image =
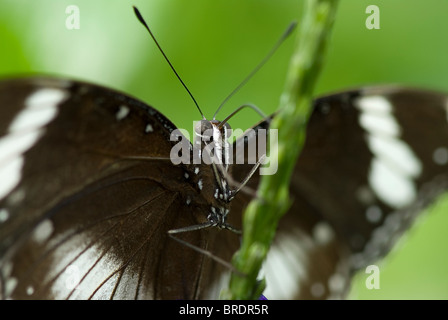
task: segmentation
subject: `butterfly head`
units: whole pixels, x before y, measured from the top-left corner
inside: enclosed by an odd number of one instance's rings
[[[208,143],[215,141],[216,142],[221,141],[228,138],[231,134],[231,127],[227,122],[223,123],[218,120],[202,120],[196,122],[195,127],[195,135],[200,138],[203,142]]]

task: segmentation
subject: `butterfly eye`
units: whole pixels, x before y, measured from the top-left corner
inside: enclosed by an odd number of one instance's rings
[[[210,141],[210,137],[211,139],[213,136],[213,126],[211,122],[207,120],[200,120],[202,121],[197,121],[195,125],[195,134],[203,138],[204,139],[202,140],[207,139],[206,141]]]

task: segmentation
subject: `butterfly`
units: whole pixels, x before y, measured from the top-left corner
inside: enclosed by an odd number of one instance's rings
[[[231,271],[213,259],[172,239],[168,232],[210,223],[210,217],[224,216],[226,224],[240,230],[242,212],[252,198],[251,194],[240,192],[230,201],[223,196],[220,187],[227,177],[218,178],[210,164],[172,164],[169,153],[177,142],[169,139],[176,127],[160,112],[135,98],[108,88],[66,79],[35,77],[0,81],[0,294],[3,299],[192,299],[217,298]],[[307,138],[291,180],[292,206],[280,222],[277,233],[263,270],[268,285],[264,294],[268,299],[307,299],[340,298],[347,294],[352,274],[387,254],[400,235],[409,228],[417,214],[448,187],[448,136],[446,94],[408,88],[385,86],[358,89],[316,98],[307,128]],[[211,227],[175,234],[182,241],[229,261],[239,245],[239,236],[227,230]],[[250,144],[258,135],[267,134],[270,122],[269,117],[253,127],[253,134],[243,136],[234,142],[234,146]],[[243,181],[255,166],[246,163],[229,165],[229,175],[235,181]],[[255,172],[248,181],[247,187],[256,190],[260,176]]]

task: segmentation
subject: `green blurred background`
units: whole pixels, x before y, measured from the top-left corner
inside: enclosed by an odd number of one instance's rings
[[[165,51],[207,116],[211,117],[219,104],[265,55],[292,20],[299,20],[302,7],[302,0],[269,1],[265,0],[132,0],[0,0],[0,78],[21,74],[44,73],[84,80],[112,87],[139,98],[158,109],[180,127],[191,130],[193,120],[199,119],[199,113],[173,74],[150,38],[133,14],[132,5],[139,7]],[[326,64],[317,89],[319,94],[371,84],[399,83],[448,92],[448,41],[446,35],[448,28],[448,2],[441,0],[368,0],[341,0]],[[448,256],[446,252],[448,217],[448,197],[434,208],[421,218],[386,259],[379,263],[381,274],[379,290],[367,290],[364,283],[367,275],[362,273],[357,275],[350,297],[354,299],[448,299]],[[286,42],[262,70],[239,92],[226,105],[218,117],[222,118],[243,103],[252,102],[268,114],[276,109],[282,90],[295,36]],[[247,109],[231,120],[233,128],[248,128],[261,119],[253,112]],[[369,30],[365,27],[366,7],[375,3],[380,9],[380,30]],[[80,30],[69,30],[64,26],[68,16],[65,11],[68,5],[77,5],[80,10]]]

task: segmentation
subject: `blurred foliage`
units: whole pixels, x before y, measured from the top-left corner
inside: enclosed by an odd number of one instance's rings
[[[95,0],[0,0],[0,77],[37,73],[65,76],[110,86],[135,96],[160,110],[178,126],[191,130],[192,122],[200,117],[198,112],[143,28],[134,17],[131,5],[136,5],[145,17],[166,53],[206,114],[210,118],[220,103],[265,55],[291,21],[300,18],[300,0],[213,0],[184,1],[180,0]],[[448,46],[446,39],[448,2],[437,0],[341,0],[326,63],[317,88],[320,94],[371,84],[398,83],[448,92],[448,61],[446,57]],[[364,283],[366,275],[360,272],[351,294],[352,299],[367,299],[448,298],[448,256],[445,252],[448,200],[447,196],[445,201],[441,202],[414,227],[381,265],[381,290],[366,290]],[[268,114],[277,108],[294,42],[288,40],[258,74],[228,102],[217,118],[223,117],[245,102],[254,103]],[[369,30],[365,27],[366,7],[371,4],[377,4],[381,11],[381,30]],[[80,9],[81,21],[80,30],[69,30],[65,27],[66,7],[75,3]],[[247,109],[231,120],[233,128],[248,128],[261,119],[253,112]]]

